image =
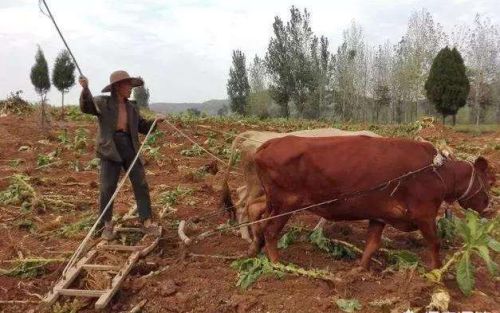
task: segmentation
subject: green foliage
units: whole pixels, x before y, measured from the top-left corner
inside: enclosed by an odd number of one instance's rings
[[[20,219],[15,222],[14,225],[21,229],[32,232],[36,227],[36,226],[32,220],[28,219]]]
[[[194,191],[193,190],[189,188],[184,188],[180,186],[177,186],[176,189],[164,192],[160,194],[159,199],[159,203],[164,206],[169,205],[167,206],[172,206],[176,205],[179,199],[180,198],[190,194]]]
[[[43,53],[40,47],[38,47],[37,53],[35,57],[35,63],[32,67],[30,77],[31,81],[34,86],[36,91],[43,99],[45,95],[50,89],[50,85],[49,72],[47,62]]]
[[[187,156],[190,157],[203,155],[205,152],[199,145],[195,144],[193,144],[191,148],[187,149],[181,150],[180,154],[183,156]]]
[[[25,261],[21,260],[18,262],[16,262],[14,266],[10,269],[6,271],[2,270],[3,274],[9,276],[23,278],[35,278],[41,276],[45,272],[44,267],[46,265],[50,262],[46,260],[39,260]]]
[[[58,234],[65,238],[71,238],[79,234],[83,231],[87,231],[91,228],[94,223],[96,217],[92,214],[86,214],[88,215],[84,216],[78,221],[77,222],[65,225],[59,229],[57,231]]]
[[[58,160],[59,151],[57,149],[47,154],[39,154],[37,157],[37,166],[46,166],[55,162]]]
[[[387,250],[388,257],[389,261],[389,263],[393,264],[397,269],[400,269],[413,268],[419,265],[420,261],[418,256],[415,254],[407,250]]]
[[[52,73],[52,81],[55,87],[61,92],[62,98],[62,110],[64,110],[64,93],[67,93],[71,87],[75,85],[75,77],[74,73],[75,69],[75,65],[73,64],[69,53],[67,50],[62,50],[56,58],[54,66]]]
[[[448,241],[450,241],[457,236],[456,231],[455,224],[456,226],[455,218],[454,216],[449,218],[445,217],[440,218],[437,222],[437,224],[438,236],[442,239]]]
[[[280,108],[280,116],[288,118],[292,112],[288,102],[294,103],[298,116],[306,118],[319,118],[322,109],[326,107],[330,77],[331,58],[328,49],[328,38],[321,36],[320,40],[311,30],[310,21],[310,14],[305,8],[302,13],[297,7],[293,6],[290,9],[290,20],[285,23],[280,17],[276,16],[273,25],[273,35],[269,42],[265,62],[270,78],[269,92],[272,98]]]
[[[84,169],[87,171],[95,170],[100,168],[100,159],[98,158],[93,158],[93,159],[89,161],[87,165],[86,165]]]
[[[23,162],[25,161],[22,159],[11,159],[13,160],[9,160],[8,165],[11,167],[17,167]]]
[[[455,222],[457,231],[464,241],[463,254],[457,266],[456,276],[459,287],[465,295],[469,295],[474,287],[474,269],[471,260],[472,255],[475,254],[483,259],[490,273],[495,276],[498,275],[498,266],[491,258],[489,252],[490,246],[497,246],[490,235],[493,230],[500,225],[500,218],[496,218],[489,221],[480,219],[476,212],[468,210],[465,215],[464,219],[456,219]]]
[[[273,275],[280,279],[286,274],[280,270],[275,270],[272,264],[266,257],[261,255],[260,257],[254,258],[242,259],[234,261],[231,265],[231,267],[239,271],[237,284],[235,285],[243,289],[247,289],[251,285],[262,275]]]
[[[245,56],[243,52],[239,50],[234,50],[232,57],[233,63],[229,73],[229,78],[227,84],[227,91],[230,101],[230,107],[233,112],[244,116],[247,112],[248,97],[250,92],[250,85],[249,85],[246,67],[246,60]]]
[[[86,129],[82,128],[78,128],[76,131],[73,141],[73,147],[72,147],[74,150],[83,151],[87,146],[88,131]]]
[[[238,270],[238,280],[236,285],[243,289],[247,289],[251,285],[261,276],[266,275],[270,275],[281,279],[287,273],[294,275],[303,276],[315,279],[319,279],[332,280],[332,274],[326,271],[319,270],[315,269],[309,270],[304,269],[292,264],[285,265],[280,263],[272,263],[264,255],[260,255],[257,257],[237,260],[231,263],[231,267]]]
[[[91,115],[82,113],[79,107],[80,106],[69,106],[67,107],[67,111],[66,113],[69,120],[74,121],[91,121],[96,119],[96,116]]]
[[[150,90],[143,85],[138,87],[133,88],[132,92],[132,96],[136,103],[139,108],[149,108]]]
[[[459,52],[454,47],[451,51],[448,47],[444,47],[438,54],[433,61],[428,78],[425,84],[426,96],[435,106],[437,111],[443,115],[443,119],[448,115],[456,115],[459,109],[465,105],[469,93],[470,85],[466,73],[464,62]]]
[[[57,137],[60,143],[65,146],[66,145],[69,143],[69,138],[68,134],[67,129],[63,129],[62,131]]]
[[[73,64],[69,53],[67,50],[63,50],[58,55],[55,60],[54,66],[52,74],[52,81],[55,87],[62,93],[68,92],[69,88],[75,85],[75,77],[74,73],[75,69],[75,65]]]
[[[292,228],[282,236],[278,242],[278,248],[281,249],[285,249],[287,248],[297,240],[300,234],[300,230],[296,228]]]
[[[344,311],[342,312],[352,313],[354,312],[362,309],[362,306],[357,299],[338,299],[335,301],[340,310]]]
[[[155,131],[151,133],[146,142],[145,145],[152,146],[158,143],[158,140],[164,137],[165,133],[163,131],[155,130]]]
[[[430,280],[436,282],[440,282],[445,272],[450,268],[452,264],[457,263],[455,276],[459,287],[465,295],[470,295],[474,287],[474,265],[471,260],[474,254],[484,261],[491,275],[498,276],[498,266],[490,256],[490,249],[497,253],[500,252],[500,243],[493,236],[498,237],[498,230],[500,223],[500,217],[489,220],[481,219],[476,211],[467,210],[463,219],[455,218],[454,220],[456,232],[461,238],[463,242],[463,246],[459,251],[455,252],[442,268],[434,270],[424,275]]]
[[[9,186],[4,190],[0,192],[0,204],[5,205],[21,205],[22,208],[30,208],[32,200],[33,200],[34,192],[32,188],[28,183],[30,178],[26,176],[20,174],[16,174],[11,177],[11,181]]]
[[[156,130],[149,136],[143,148],[146,156],[155,160],[158,161],[162,159],[162,156],[160,152],[160,146],[156,146],[154,145],[158,143],[158,140],[164,136],[164,132]]]
[[[334,243],[329,239],[325,237],[322,228],[318,228],[312,232],[309,237],[310,241],[314,244],[320,249],[328,253],[335,258],[339,259],[344,258],[350,259],[354,259],[356,256],[355,252],[346,246]]]

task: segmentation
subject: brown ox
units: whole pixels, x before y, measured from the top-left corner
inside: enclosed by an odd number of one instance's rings
[[[240,224],[249,220],[248,204],[252,202],[259,197],[265,195],[262,189],[257,175],[254,160],[254,155],[257,149],[264,143],[271,139],[284,137],[289,135],[293,135],[301,137],[320,137],[364,135],[374,137],[381,137],[370,131],[348,131],[332,128],[321,128],[323,129],[302,130],[289,133],[281,133],[265,131],[246,131],[240,134],[233,140],[230,161],[223,183],[223,189],[221,202],[223,207],[229,211],[235,211],[237,219]],[[243,171],[242,185],[237,190],[238,199],[235,205],[233,204],[230,191],[228,184],[229,175],[233,164],[234,154],[238,147],[240,151],[240,165]],[[242,225],[240,232],[243,239],[252,242],[252,239],[249,234],[248,227]],[[320,227],[324,224],[325,220],[321,219],[316,227]],[[253,212],[253,215],[259,215],[259,212]]]
[[[450,202],[458,201],[463,208],[471,208],[481,213],[489,204],[488,192],[495,179],[486,159],[479,157],[473,164],[465,161],[445,159],[441,166],[431,166],[438,152],[430,143],[391,138],[372,138],[364,136],[319,138],[303,138],[290,136],[265,142],[255,154],[256,169],[266,195],[263,199],[255,201],[251,206],[263,206],[265,212],[262,216],[275,216],[280,214],[338,198],[340,201],[310,208],[311,212],[329,220],[369,220],[366,244],[360,265],[367,269],[372,255],[378,248],[384,227],[387,223],[402,231],[413,231],[419,229],[430,247],[432,268],[440,267],[439,250],[440,244],[437,236],[435,219],[442,201]],[[287,215],[269,220],[263,227],[263,238],[254,241],[259,245],[265,243],[268,256],[275,263],[278,259],[277,241],[281,230],[291,215]],[[356,192],[370,190],[374,187],[426,166],[426,169],[378,189],[352,196],[345,196]]]

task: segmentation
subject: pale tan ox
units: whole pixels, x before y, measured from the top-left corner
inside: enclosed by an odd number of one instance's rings
[[[304,130],[287,133],[281,133],[265,131],[247,131],[240,134],[233,140],[230,161],[222,185],[221,205],[226,210],[235,213],[238,223],[243,223],[249,221],[249,213],[248,209],[249,205],[254,200],[264,195],[261,185],[256,172],[255,164],[253,158],[257,149],[264,143],[271,139],[284,137],[289,135],[293,135],[303,137],[320,137],[343,136],[352,136],[363,135],[373,137],[382,137],[370,131],[348,131],[332,128],[324,128],[322,129]],[[237,190],[238,200],[234,205],[231,198],[231,193],[228,185],[228,181],[232,166],[234,165],[235,154],[238,148],[241,152],[240,161],[243,176],[242,181],[243,184]],[[248,226],[241,226],[240,232],[243,239],[252,242]],[[321,219],[315,228],[322,227],[327,220]]]

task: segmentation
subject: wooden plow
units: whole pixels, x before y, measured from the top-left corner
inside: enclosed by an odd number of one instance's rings
[[[148,245],[144,239],[149,237],[144,232],[141,228],[131,228],[117,227],[114,232],[116,235],[120,233],[142,233],[143,236],[136,245],[128,245],[110,244],[106,241],[101,241],[96,245],[72,267],[66,273],[56,284],[53,289],[42,301],[51,306],[61,296],[66,296],[98,298],[95,304],[95,309],[100,310],[104,309],[119,289],[129,272],[140,258],[148,254],[157,246],[161,236],[161,226],[158,237],[154,238],[152,242]],[[116,275],[112,278],[110,287],[102,290],[76,289],[72,289],[71,285],[84,270],[87,271],[99,271],[116,272]],[[92,263],[102,251],[113,251],[129,253],[128,257],[121,266],[117,265],[101,264]]]

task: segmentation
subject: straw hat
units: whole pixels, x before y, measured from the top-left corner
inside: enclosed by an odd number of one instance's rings
[[[122,70],[119,70],[112,73],[111,72],[110,79],[110,84],[103,88],[101,92],[110,92],[111,90],[112,85],[119,82],[128,80],[131,84],[133,88],[134,87],[142,86],[144,83],[142,79],[137,77],[130,77],[128,73],[127,72]]]

